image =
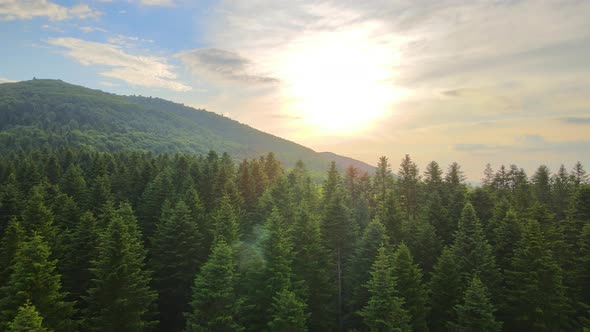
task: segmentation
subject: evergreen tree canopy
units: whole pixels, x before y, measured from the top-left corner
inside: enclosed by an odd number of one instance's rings
[[[410,318],[408,312],[403,308],[404,300],[398,296],[396,281],[391,264],[392,259],[383,245],[379,250],[374,264],[371,269],[371,277],[366,286],[369,290],[371,296],[367,304],[360,313],[364,320],[370,331],[411,331]]]
[[[191,305],[191,310],[186,316],[187,325],[185,331],[242,331],[243,329],[239,322],[239,313],[241,301],[235,292],[236,274],[234,260],[234,252],[231,246],[226,243],[223,239],[219,239],[214,245],[208,261],[204,264],[194,280]]]
[[[61,277],[56,271],[56,260],[50,260],[51,251],[49,246],[39,234],[33,233],[28,239],[19,243],[11,274],[7,284],[2,289],[2,300],[0,300],[1,320],[3,328],[7,328],[7,324],[17,317],[20,307],[29,302],[36,307],[39,313],[44,319],[46,327],[57,332],[75,330],[75,325],[71,318],[74,313],[73,303],[65,301],[65,295],[61,289]]]
[[[450,323],[450,330],[460,332],[472,332],[476,331],[487,332],[496,332],[501,330],[501,323],[497,321],[494,316],[494,308],[487,293],[487,290],[476,274],[471,281],[465,293],[463,304],[454,306],[457,313],[458,320],[457,324]]]
[[[142,331],[153,326],[156,322],[150,317],[153,313],[152,304],[158,295],[149,286],[151,279],[150,274],[145,268],[145,259],[146,253],[141,241],[141,235],[131,208],[128,204],[123,204],[108,223],[106,230],[99,237],[97,258],[92,267],[93,279],[86,299],[87,307],[85,318],[85,326],[87,330],[106,331]]]

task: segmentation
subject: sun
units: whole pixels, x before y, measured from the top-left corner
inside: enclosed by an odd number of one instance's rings
[[[283,69],[281,75],[284,81],[283,96],[286,100],[286,112],[304,120],[308,133],[322,135],[344,135],[367,130],[379,119],[391,111],[392,104],[399,95],[399,91],[394,88],[391,82],[392,67],[397,60],[395,52],[391,49],[391,45],[380,40],[371,39],[366,29],[356,29],[351,31],[343,31],[317,34],[312,36],[305,36],[292,43],[281,65]]]

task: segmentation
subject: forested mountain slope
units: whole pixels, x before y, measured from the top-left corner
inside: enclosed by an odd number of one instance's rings
[[[332,159],[337,159],[337,164],[343,169],[352,164],[364,171],[373,172],[374,166],[336,155],[321,154],[296,143],[274,136],[214,113],[189,107],[161,99],[136,96],[121,96],[70,84],[57,80],[36,79],[15,83],[0,84],[0,152],[24,150],[28,151],[34,148],[45,147],[59,148],[63,147],[88,148],[98,151],[116,151],[124,149],[151,151],[157,153],[175,153],[179,152],[205,154],[210,150],[226,152],[238,160],[274,152],[287,167],[291,167],[301,158],[313,172],[323,171]]]

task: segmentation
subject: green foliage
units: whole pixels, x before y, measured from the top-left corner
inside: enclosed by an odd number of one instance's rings
[[[238,241],[240,235],[239,232],[239,227],[238,220],[229,196],[224,195],[217,209],[212,213],[212,232],[214,241],[222,240],[227,243],[232,244]]]
[[[54,216],[53,212],[46,206],[45,187],[41,185],[32,188],[32,193],[22,214],[22,226],[29,236],[35,232],[43,236],[50,242],[55,243],[56,241],[56,234],[53,226]]]
[[[462,275],[461,279],[464,285],[467,285],[472,278],[474,274],[478,274],[482,280],[491,291],[493,297],[500,278],[499,273],[496,267],[495,260],[492,249],[484,235],[483,229],[475,213],[473,206],[469,202],[464,207],[455,238],[451,248],[458,264],[458,268]]]
[[[308,315],[305,313],[306,305],[298,299],[296,295],[291,291],[285,289],[277,293],[273,300],[271,312],[273,313],[271,320],[268,324],[268,332],[306,332],[307,330],[306,323]]]
[[[398,296],[403,300],[402,308],[408,312],[410,319],[410,323],[412,327],[412,331],[421,332],[428,331],[427,318],[429,310],[428,305],[428,296],[427,289],[422,281],[422,272],[418,266],[414,264],[413,258],[408,247],[402,243],[395,252],[393,256],[393,264],[392,271],[395,276]]]
[[[91,261],[97,257],[97,249],[99,236],[95,218],[91,212],[87,212],[82,215],[79,223],[75,225],[73,230],[67,238],[67,245],[63,259],[61,263],[61,268],[64,274],[63,279],[64,287],[70,294],[73,299],[79,300],[88,287],[92,278],[91,267]]]
[[[276,208],[274,208],[266,222],[266,227],[268,234],[262,245],[263,254],[266,260],[265,270],[263,276],[266,286],[264,292],[269,303],[272,302],[272,298],[282,290],[288,289],[291,287],[293,252],[292,242],[285,224]],[[268,307],[263,304],[262,307]]]
[[[378,252],[379,248],[388,244],[389,240],[384,225],[377,219],[373,219],[365,229],[363,235],[357,244],[349,265],[349,271],[347,271],[345,282],[346,289],[350,294],[350,299],[348,299],[349,312],[355,316],[348,318],[353,326],[361,324],[358,320],[358,312],[368,301],[370,297],[369,290],[365,287],[358,287],[358,285],[365,285],[371,277],[370,271]]]
[[[456,257],[451,249],[446,246],[443,250],[435,265],[432,277],[430,282],[431,296],[431,307],[430,326],[433,331],[445,331],[446,322],[451,322],[456,320],[456,313],[453,309],[455,305],[459,304],[461,300],[461,296],[464,285],[462,281],[460,268]]]
[[[20,307],[16,316],[13,321],[8,324],[8,332],[47,332],[49,330],[43,327],[43,319],[40,315],[34,306],[28,300],[24,305]]]
[[[336,155],[325,155],[300,145],[260,131],[220,115],[157,98],[134,96],[120,96],[69,84],[58,80],[37,80],[7,84],[1,84],[0,89],[0,141],[0,153],[23,150],[27,151],[40,148],[70,148],[112,152],[124,150],[147,151],[158,153],[174,153],[205,154],[210,150],[225,151],[238,160],[255,156],[259,153],[278,153],[263,166],[274,179],[278,171],[275,161],[279,160],[291,168],[301,158],[316,172],[323,171],[330,161],[337,157],[342,165],[361,162],[348,160]],[[372,167],[365,164],[366,169],[372,171]]]
[[[292,230],[293,246],[293,274],[294,284],[304,286],[303,297],[307,301],[307,306],[312,314],[309,320],[309,324],[310,330],[317,331],[328,331],[333,328],[334,316],[334,311],[331,305],[335,288],[330,279],[331,273],[330,257],[321,240],[319,218],[313,215],[307,204],[303,203],[296,209],[295,218],[295,223]]]
[[[458,324],[450,323],[450,330],[460,332],[497,332],[501,330],[501,323],[495,320],[494,313],[495,310],[487,293],[487,289],[476,274],[470,282],[465,294],[463,304],[455,306],[458,318]]]
[[[236,168],[231,155],[211,151],[205,156],[124,151],[114,153],[72,149],[54,150],[49,141],[46,149],[0,155],[0,329],[7,330],[10,322],[42,321],[41,328],[59,331],[77,330],[75,320],[81,320],[80,330],[154,330],[163,331],[196,330],[295,331],[396,330],[496,330],[500,322],[506,331],[577,331],[590,325],[589,236],[588,186],[580,165],[573,177],[562,166],[556,175],[529,178],[514,164],[495,173],[489,167],[483,188],[469,188],[464,182],[459,165],[452,163],[444,179],[438,163],[429,163],[423,178],[414,182],[416,218],[410,219],[400,180],[395,182],[386,159],[380,159],[380,171],[374,178],[351,166],[341,178],[337,165],[332,166],[323,185],[315,183],[302,161],[288,172],[279,163],[280,154],[245,160]],[[377,264],[380,245],[388,258]],[[28,299],[39,315],[25,306]],[[395,258],[385,252],[396,247]],[[146,258],[154,277],[145,267]],[[443,242],[449,246],[440,253]],[[16,319],[19,314],[32,318]],[[476,285],[476,275],[483,286]]]
[[[521,330],[554,331],[563,329],[568,312],[567,300],[562,280],[562,270],[555,261],[550,250],[536,221],[529,221],[523,227],[521,240],[519,241],[513,257],[511,270],[506,272],[506,278],[508,285],[507,293],[508,297],[509,312],[514,317],[506,325],[506,330]]]
[[[190,291],[194,277],[198,270],[203,249],[200,244],[200,235],[197,223],[198,215],[194,216],[189,208],[183,201],[179,201],[171,211],[164,211],[152,242],[152,254],[151,265],[154,272],[154,285],[159,292],[158,305],[160,316],[160,329],[167,331],[180,331],[184,326],[184,318],[183,313],[189,310]]]
[[[371,277],[366,286],[369,290],[371,296],[367,304],[360,313],[364,320],[370,331],[411,331],[410,318],[408,312],[403,308],[404,300],[398,296],[396,281],[394,273],[391,264],[391,258],[388,254],[386,248],[382,246],[379,250],[374,264],[371,270]]]
[[[46,327],[57,332],[75,330],[75,325],[71,318],[74,313],[73,303],[65,301],[65,295],[61,290],[60,276],[56,271],[56,261],[49,259],[51,252],[49,246],[39,234],[33,233],[28,239],[19,243],[10,277],[7,283],[2,289],[2,299],[0,303],[1,313],[0,320],[5,329],[7,323],[13,321],[18,314],[19,308],[28,301],[35,306],[40,314],[45,320]]]
[[[399,193],[402,204],[404,208],[406,217],[412,220],[417,219],[418,207],[418,186],[421,176],[420,178],[418,167],[412,160],[408,154],[406,154],[402,161],[398,172],[399,180],[397,184],[399,189]]]
[[[10,222],[0,242],[0,285],[5,285],[9,278],[12,271],[11,268],[14,263],[14,261],[20,242],[24,240],[24,231],[16,218],[13,218]]]
[[[152,311],[152,304],[158,295],[150,288],[150,273],[146,270],[144,261],[146,253],[141,242],[141,234],[137,227],[136,220],[129,205],[123,204],[115,213],[109,221],[106,229],[99,237],[98,251],[97,258],[91,270],[93,274],[92,284],[88,290],[88,296],[84,298],[88,304],[85,315],[85,326],[86,330],[107,331],[142,331],[157,323],[150,318]]]
[[[236,274],[234,259],[234,252],[231,246],[222,239],[215,242],[209,260],[204,264],[194,280],[191,305],[192,310],[186,315],[186,319],[187,323],[185,331],[242,331],[243,329],[238,320],[240,311],[241,301],[235,292]]]

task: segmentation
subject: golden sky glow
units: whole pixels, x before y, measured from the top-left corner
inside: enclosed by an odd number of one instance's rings
[[[388,43],[380,43],[368,37],[371,31],[368,27],[359,29],[324,33],[302,37],[292,42],[286,49],[284,56],[279,60],[277,74],[285,81],[281,91],[287,102],[283,109],[289,114],[301,118],[308,127],[308,133],[329,135],[358,134],[370,129],[378,119],[392,111],[392,103],[400,94],[391,84],[391,68],[396,61],[397,55]]]
[[[494,167],[513,162],[530,171],[544,163],[555,171],[561,163],[571,165],[578,160],[590,165],[590,19],[590,1],[461,1],[367,0],[359,1],[317,0],[229,0],[195,1],[183,0],[91,1],[81,6],[65,0],[5,1],[0,6],[0,23],[4,28],[0,83],[37,77],[54,78],[116,93],[156,96],[219,113],[266,132],[300,143],[317,151],[329,151],[374,163],[384,154],[394,162],[408,153],[422,166],[435,159],[442,165],[460,161],[470,179],[478,180],[487,161]]]

